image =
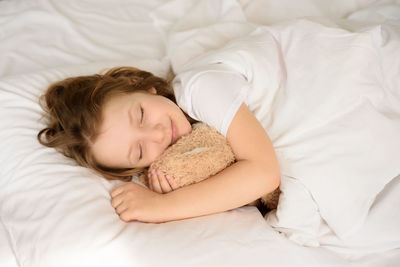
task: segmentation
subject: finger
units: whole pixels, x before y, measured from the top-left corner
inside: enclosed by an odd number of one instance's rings
[[[148,175],[148,179],[149,189],[153,191],[153,187],[151,179],[152,179],[152,173],[149,173]]]
[[[172,191],[172,189],[168,181],[167,180],[167,179],[162,171],[158,171],[158,177],[161,188],[163,193],[167,193]]]
[[[153,188],[153,192],[154,191],[158,193],[162,193],[162,191],[158,177],[157,173],[155,172],[153,172],[152,175],[152,179],[151,179]]]
[[[111,197],[114,197],[120,194],[124,191],[123,188],[123,186],[120,186],[112,190],[111,195]]]
[[[112,198],[111,204],[113,208],[115,208],[119,206],[123,201],[123,197],[121,195],[117,195],[117,196]]]
[[[120,205],[115,209],[117,213],[118,215],[119,213],[119,215],[124,212],[127,208],[125,205]]]
[[[125,222],[129,222],[133,220],[134,220],[134,218],[131,213],[130,213],[128,209],[127,209],[123,211],[119,214],[120,219]]]
[[[174,177],[170,175],[166,175],[167,180],[169,184],[173,191],[174,190],[175,190],[179,188],[179,187],[174,178],[172,178]]]

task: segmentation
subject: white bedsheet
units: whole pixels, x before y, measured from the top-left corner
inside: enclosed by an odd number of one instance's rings
[[[2,266],[17,266],[16,258],[14,254],[13,253],[12,244],[9,239],[9,236],[1,220],[0,221],[0,262]]]
[[[89,170],[79,167],[72,161],[37,143],[36,134],[44,125],[38,99],[49,83],[68,76],[93,73],[112,66],[129,65],[144,68],[162,76],[167,73],[169,61],[166,57],[166,36],[153,25],[154,18],[164,30],[174,26],[167,23],[177,14],[183,15],[196,2],[203,8],[203,19],[217,18],[210,25],[225,19],[237,21],[246,19],[260,24],[270,24],[304,16],[322,16],[325,23],[332,23],[337,26],[359,29],[359,25],[376,24],[391,19],[390,23],[399,23],[398,1],[346,1],[310,0],[292,1],[254,0],[232,1],[163,1],[159,0],[141,1],[102,1],[85,0],[57,1],[53,0],[33,1],[0,1],[0,173],[0,266],[46,267],[81,266],[256,266],[357,266],[362,267],[397,266],[400,261],[399,241],[393,233],[397,230],[398,209],[387,209],[390,205],[397,208],[399,201],[399,178],[392,180],[380,194],[371,209],[363,228],[344,243],[322,224],[319,238],[320,248],[297,244],[305,233],[295,236],[279,234],[252,206],[209,216],[162,224],[122,223],[110,205],[109,191],[119,183],[102,180]],[[315,215],[307,190],[304,195],[287,194],[300,210]],[[239,29],[234,27],[219,40],[211,40],[199,46],[218,45],[213,41],[224,42],[246,32],[248,25]],[[160,16],[168,5],[176,7],[174,12]],[[292,230],[297,228],[296,219],[290,219]],[[372,232],[384,234],[377,236],[363,234]],[[390,222],[383,220],[388,214],[392,215]],[[340,18],[351,17],[352,24]],[[306,205],[299,205],[300,199]],[[375,250],[378,245],[382,250]]]

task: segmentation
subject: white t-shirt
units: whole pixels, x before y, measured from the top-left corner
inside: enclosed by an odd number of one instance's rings
[[[206,123],[216,128],[225,137],[229,126],[240,105],[245,101],[249,85],[245,77],[240,74],[230,70],[221,64],[213,64],[208,66],[201,71],[197,69],[180,74],[178,79],[175,79],[174,86],[178,105],[190,116],[195,119]]]
[[[214,127],[225,136],[232,120],[243,101],[256,116],[261,116],[267,113],[269,101],[260,101],[260,99],[272,99],[271,94],[277,90],[282,79],[279,54],[277,44],[272,35],[256,34],[236,40],[219,49],[211,51],[187,63],[177,75],[172,83],[178,105],[190,116],[195,119],[206,123]],[[264,88],[267,83],[270,88]]]

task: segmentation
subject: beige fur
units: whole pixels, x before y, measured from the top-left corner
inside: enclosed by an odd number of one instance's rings
[[[180,187],[199,182],[211,176],[216,174],[230,165],[235,161],[233,152],[226,139],[213,128],[203,123],[197,123],[193,125],[193,131],[188,135],[181,137],[175,144],[170,147],[154,162],[150,165],[149,172],[153,169],[159,169],[173,176],[176,182]],[[261,200],[269,209],[275,209],[277,206],[280,192],[278,187],[278,189],[262,197]],[[139,178],[144,184],[148,185],[147,175],[143,175]]]

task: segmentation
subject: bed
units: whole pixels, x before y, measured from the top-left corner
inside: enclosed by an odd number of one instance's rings
[[[0,231],[0,267],[127,266],[321,266],[392,267],[400,265],[400,170],[400,147],[396,137],[400,135],[400,2],[395,0],[340,0],[336,1],[320,0],[277,1],[269,0],[171,0],[115,0],[74,0],[68,1],[46,0],[2,0],[0,4]],[[391,162],[390,166],[372,174],[380,182],[376,184],[359,183],[350,188],[354,192],[337,191],[333,185],[330,197],[336,200],[327,203],[313,191],[316,186],[282,173],[281,196],[279,208],[263,217],[256,207],[243,207],[217,214],[190,219],[159,224],[149,224],[137,222],[123,223],[110,205],[109,191],[123,182],[105,180],[90,170],[77,166],[74,161],[38,144],[36,134],[45,126],[45,118],[38,100],[49,84],[65,77],[95,73],[114,66],[135,66],[166,77],[171,69],[179,70],[189,59],[248,33],[250,28],[262,26],[305,25],[311,23],[317,24],[324,29],[346,36],[355,47],[367,51],[360,60],[373,57],[379,61],[378,66],[372,61],[360,61],[359,65],[370,65],[375,72],[370,72],[360,84],[369,88],[373,86],[384,88],[388,100],[381,107],[387,121],[384,136],[391,145],[370,156],[376,161],[383,157]],[[375,193],[366,200],[357,197],[356,191],[365,193],[364,188],[372,188]]]

